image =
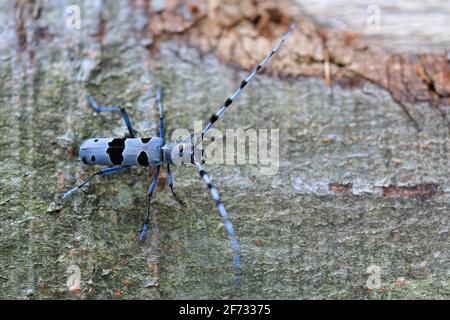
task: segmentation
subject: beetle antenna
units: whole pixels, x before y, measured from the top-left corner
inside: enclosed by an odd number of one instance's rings
[[[293,21],[290,26],[288,30],[277,43],[271,51],[266,56],[252,71],[241,83],[239,87],[232,95],[227,98],[220,109],[216,113],[212,114],[207,125],[203,129],[201,133],[202,138],[205,133],[211,128],[216,121],[220,119],[223,114],[227,109],[238,97],[247,85],[255,76],[267,63],[270,59],[280,48],[288,38],[294,29],[296,25],[296,21]],[[182,142],[186,143],[194,137],[195,133],[186,137]]]
[[[211,195],[216,204],[224,223],[231,245],[234,254],[233,259],[233,266],[235,277],[235,283],[239,286],[241,283],[240,257],[240,251],[238,243],[233,226],[230,220],[227,212],[223,204],[220,199],[218,192],[215,186],[213,185],[209,176],[204,169],[201,163],[196,159],[194,161],[200,176],[205,184],[206,184]]]

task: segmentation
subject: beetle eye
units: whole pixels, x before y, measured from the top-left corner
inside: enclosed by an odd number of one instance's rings
[[[91,157],[91,161],[94,162],[95,162],[96,158],[94,155]]]

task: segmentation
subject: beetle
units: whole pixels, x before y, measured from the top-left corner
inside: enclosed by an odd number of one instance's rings
[[[240,250],[233,226],[216,188],[212,183],[211,179],[205,170],[192,141],[196,137],[197,133],[192,134],[181,141],[166,143],[162,99],[162,89],[158,89],[156,93],[156,100],[159,110],[159,136],[146,138],[135,137],[135,133],[129,116],[124,106],[100,106],[89,94],[87,98],[91,106],[98,112],[119,110],[128,129],[130,138],[92,138],[85,141],[80,146],[79,155],[83,163],[87,165],[109,165],[109,167],[99,170],[75,187],[66,192],[61,198],[65,199],[84,186],[97,176],[115,173],[129,168],[133,166],[150,167],[156,167],[156,173],[153,177],[147,195],[147,215],[139,235],[141,241],[145,240],[151,218],[151,201],[162,166],[167,166],[168,184],[174,197],[180,204],[184,205],[183,201],[178,197],[174,190],[171,166],[177,163],[174,158],[180,155],[187,156],[196,167],[201,178],[206,185],[212,197],[223,220],[233,251],[233,266],[236,284],[240,284],[241,280],[240,261]],[[234,93],[227,98],[219,110],[210,116],[209,121],[199,134],[203,136],[223,114],[227,109],[238,97],[250,81],[257,75],[270,59],[280,48],[290,35],[295,26],[294,21],[287,31],[274,47],[240,84]]]

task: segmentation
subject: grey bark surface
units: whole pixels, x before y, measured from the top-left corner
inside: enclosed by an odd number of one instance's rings
[[[282,79],[261,74],[217,125],[219,129],[231,128],[280,129],[280,167],[277,175],[260,175],[260,166],[242,165],[206,165],[207,169],[216,183],[235,226],[242,250],[243,287],[237,289],[232,282],[231,251],[220,217],[192,165],[173,168],[178,194],[187,202],[187,208],[180,207],[167,189],[155,194],[153,205],[155,211],[148,239],[143,244],[137,240],[146,209],[146,194],[150,181],[147,170],[136,168],[113,175],[100,177],[68,201],[59,201],[61,194],[93,172],[96,168],[84,166],[77,157],[79,144],[89,137],[122,137],[127,132],[118,113],[94,113],[84,97],[87,91],[101,103],[127,105],[135,127],[142,137],[156,135],[158,119],[154,99],[156,88],[163,86],[168,138],[176,128],[192,128],[194,120],[206,120],[236,87],[247,72],[224,65],[212,54],[201,55],[197,49],[177,40],[162,41],[158,51],[148,50],[152,40],[142,29],[147,22],[142,8],[125,1],[81,1],[82,23],[80,30],[66,28],[65,10],[72,2],[47,2],[39,12],[22,8],[13,2],[1,0],[0,69],[0,299],[86,299],[269,298],[281,299],[330,298],[449,298],[449,226],[450,198],[448,125],[440,110],[425,103],[412,103],[410,112],[421,121],[421,131],[417,131],[388,92],[369,82],[354,88],[333,87],[332,94],[323,80],[315,78]],[[381,288],[367,289],[368,268],[373,265],[381,267]]]
[[[416,51],[421,50],[435,52],[450,48],[450,30],[444,27],[450,13],[450,7],[444,5],[438,0],[424,2],[420,0],[413,0],[403,3],[394,2],[387,0],[350,0],[346,1],[336,0],[298,0],[297,3],[320,23],[337,29],[354,31],[364,35],[365,40],[372,46],[379,47],[395,52]],[[378,21],[370,20],[375,15]],[[380,22],[378,26],[372,24],[375,22]]]

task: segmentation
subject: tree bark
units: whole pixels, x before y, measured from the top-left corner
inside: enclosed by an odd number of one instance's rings
[[[69,23],[66,9],[73,2],[17,1],[0,0],[0,20],[5,22],[0,31],[0,298],[128,299],[221,298],[449,298],[448,278],[449,258],[449,132],[448,107],[450,100],[449,63],[447,53],[396,53],[370,48],[359,35],[322,27],[307,16],[295,2],[247,1],[75,1],[81,12],[80,29]],[[136,168],[109,176],[102,176],[67,201],[58,200],[63,193],[97,169],[83,165],[77,158],[80,142],[91,137],[123,137],[126,131],[119,114],[93,112],[84,97],[89,92],[99,103],[127,105],[140,137],[156,136],[159,115],[153,100],[156,89],[163,86],[168,140],[175,129],[192,128],[194,119],[206,121],[247,74],[271,48],[294,18],[299,25],[287,43],[217,124],[223,133],[228,128],[280,129],[280,165],[277,175],[261,175],[261,165],[206,165],[232,218],[242,250],[243,286],[237,289],[232,282],[231,251],[220,217],[194,167],[174,167],[175,187],[188,206],[180,207],[162,183],[153,200],[154,213],[148,239],[142,244],[137,238],[146,210],[146,194],[150,181],[147,170]],[[370,281],[379,275],[381,283],[373,288]]]

